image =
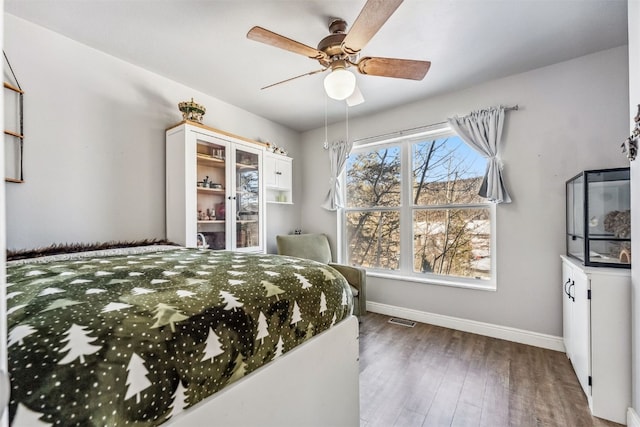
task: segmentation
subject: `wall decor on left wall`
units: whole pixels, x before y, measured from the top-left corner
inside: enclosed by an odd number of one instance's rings
[[[5,181],[12,183],[24,183],[23,162],[24,126],[23,101],[24,92],[21,87],[5,52],[3,53],[8,69],[3,71],[4,83],[4,88],[8,91],[10,95],[5,95],[5,99],[9,98],[5,104],[4,119],[6,128],[4,129],[5,141],[4,147],[5,153]],[[5,80],[14,80],[10,83]]]

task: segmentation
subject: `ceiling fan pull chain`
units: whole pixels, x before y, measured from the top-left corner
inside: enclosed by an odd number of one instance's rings
[[[325,124],[324,122],[325,128],[325,138],[324,142],[323,147],[325,150],[329,148],[328,137],[327,113],[327,96],[325,92],[324,99],[324,114]]]
[[[345,103],[345,111],[346,121],[345,119],[346,125],[346,138],[345,142],[348,142],[349,140],[349,123],[348,118],[349,120],[349,113],[348,115],[349,108],[348,104]]]

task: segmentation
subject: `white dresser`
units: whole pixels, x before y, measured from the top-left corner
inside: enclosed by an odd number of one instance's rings
[[[594,267],[585,267],[578,261],[562,255],[563,332],[565,349],[587,398],[592,415],[624,424],[626,423],[626,412],[631,403],[631,281],[629,269]]]

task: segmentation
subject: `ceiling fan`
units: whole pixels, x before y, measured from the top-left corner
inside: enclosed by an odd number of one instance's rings
[[[247,34],[247,38],[305,56],[318,61],[324,67],[262,88],[264,89],[302,77],[332,70],[324,79],[325,91],[329,97],[339,100],[346,99],[350,106],[359,104],[365,100],[356,85],[355,75],[347,69],[354,67],[360,74],[416,80],[422,80],[432,64],[428,61],[377,57],[359,57],[359,53],[401,4],[403,0],[368,0],[348,32],[346,32],[347,24],[343,19],[333,18],[329,24],[330,34],[320,41],[316,49],[258,26],[253,27]]]

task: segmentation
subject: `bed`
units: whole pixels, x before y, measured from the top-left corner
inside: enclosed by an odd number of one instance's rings
[[[39,425],[126,426],[185,425],[258,426],[274,425],[357,425],[359,421],[357,321],[352,314],[353,305],[349,285],[336,271],[320,263],[284,256],[190,249],[172,246],[148,246],[52,256],[7,262],[8,363],[12,389],[9,410],[10,424],[17,427]]]

